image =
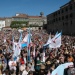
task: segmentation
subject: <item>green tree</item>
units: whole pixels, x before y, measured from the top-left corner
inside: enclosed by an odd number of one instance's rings
[[[10,27],[13,28],[22,28],[28,25],[28,21],[12,21]]]

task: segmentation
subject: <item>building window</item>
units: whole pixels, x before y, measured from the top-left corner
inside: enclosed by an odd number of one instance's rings
[[[57,17],[57,13],[56,11],[56,15]]]
[[[70,5],[69,9],[72,10],[72,5]]]
[[[65,11],[68,11],[68,7],[66,7]]]
[[[66,15],[66,19],[68,19],[68,15]]]
[[[73,17],[73,13],[71,13],[70,16],[71,19]]]
[[[60,11],[58,11],[58,14],[60,14]]]
[[[64,10],[62,8],[61,13],[64,13]]]
[[[57,17],[56,20],[57,21],[58,21]]]
[[[52,21],[55,22],[55,19]]]
[[[62,20],[64,20],[64,16],[62,16]]]
[[[70,23],[72,26],[72,21]]]
[[[53,15],[55,18],[55,13]]]
[[[75,1],[74,3],[74,8],[75,6]]]
[[[65,25],[68,26],[68,22],[66,22]]]
[[[63,25],[64,27],[64,23],[63,21]]]
[[[59,22],[61,20],[60,16],[59,18]]]

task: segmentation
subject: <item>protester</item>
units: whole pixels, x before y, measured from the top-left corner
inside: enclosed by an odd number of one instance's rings
[[[2,73],[7,75],[11,75],[11,73],[15,75],[15,74],[17,75],[21,74],[19,75],[49,75],[59,66],[65,63],[73,62],[74,63],[74,67],[69,67],[65,69],[64,70],[64,75],[74,75],[75,73],[75,37],[73,36],[62,35],[61,40],[62,43],[60,47],[56,48],[50,48],[49,46],[43,47],[46,43],[48,40],[50,34],[49,34],[44,30],[31,31],[32,36],[31,37],[31,41],[28,47],[26,46],[22,48],[21,47],[20,42],[21,44],[20,40],[19,42],[20,34],[15,28],[14,32],[12,31],[6,31],[5,34],[2,30],[0,33],[1,37],[0,38],[1,39],[0,42],[0,71],[1,75]],[[28,33],[27,31],[23,31],[22,34],[22,41],[24,38],[27,34]],[[29,47],[30,49],[30,60],[29,62],[28,58],[29,60],[28,55],[29,57],[28,53]],[[17,49],[12,47],[16,47],[17,47],[19,44],[18,51],[12,49]],[[12,45],[14,44],[13,41],[18,44],[17,46],[17,44],[14,46]],[[43,57],[44,52],[45,52],[44,59],[45,57],[45,61],[42,60],[44,60]],[[56,35],[51,35],[51,39],[52,38]],[[13,36],[14,36],[14,40],[13,40]],[[22,42],[22,43],[24,42],[23,40]],[[25,44],[27,43],[26,41]]]

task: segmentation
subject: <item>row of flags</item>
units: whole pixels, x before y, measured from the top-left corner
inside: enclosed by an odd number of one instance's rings
[[[32,44],[31,38],[30,27],[29,30],[28,35],[27,33],[23,40],[22,39],[22,33],[20,33],[20,37],[18,42],[15,42],[14,39],[14,35],[13,38],[13,47],[14,53],[14,57],[18,57],[16,56],[20,55],[21,50],[23,47],[27,47],[28,57],[28,61],[30,61],[30,47]],[[53,38],[51,38],[51,34],[50,33],[49,38],[46,44],[44,44],[44,48],[46,46],[49,46],[49,48],[59,48],[61,45],[61,40],[62,32],[58,33],[58,31]],[[59,65],[54,71],[53,70],[51,74],[49,73],[48,75],[63,75],[64,73],[64,69],[68,68],[69,66],[73,66],[73,62],[67,62],[69,63],[66,63]],[[45,62],[45,48],[43,51],[43,60],[41,61]],[[35,58],[35,44],[34,47],[33,55]],[[3,41],[6,42],[6,40]]]
[[[31,39],[32,35],[30,31],[30,27],[28,31],[28,32],[22,40],[22,32],[20,32],[20,37],[18,42],[15,42],[14,39],[14,35],[13,38],[13,46],[14,54],[14,58],[16,55],[16,58],[19,54],[20,56],[21,49],[25,47],[27,47],[28,57],[28,61],[30,61],[30,46],[33,44],[34,48],[33,55],[35,58],[35,45],[32,43]],[[61,46],[61,38],[62,32],[58,33],[58,31],[53,38],[51,38],[51,34],[50,33],[49,38],[46,44],[44,44],[44,48],[46,46],[49,46],[49,48],[57,48]],[[43,62],[45,62],[45,50],[43,50]],[[5,40],[4,38],[4,42],[7,42]]]

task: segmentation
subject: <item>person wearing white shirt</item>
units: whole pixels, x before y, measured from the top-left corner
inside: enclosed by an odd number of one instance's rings
[[[28,73],[25,69],[22,74],[23,75],[28,75]]]
[[[13,60],[12,56],[8,64],[9,66],[10,71],[14,70],[15,71],[16,71],[16,67],[17,65],[15,60],[14,62],[14,58]]]

